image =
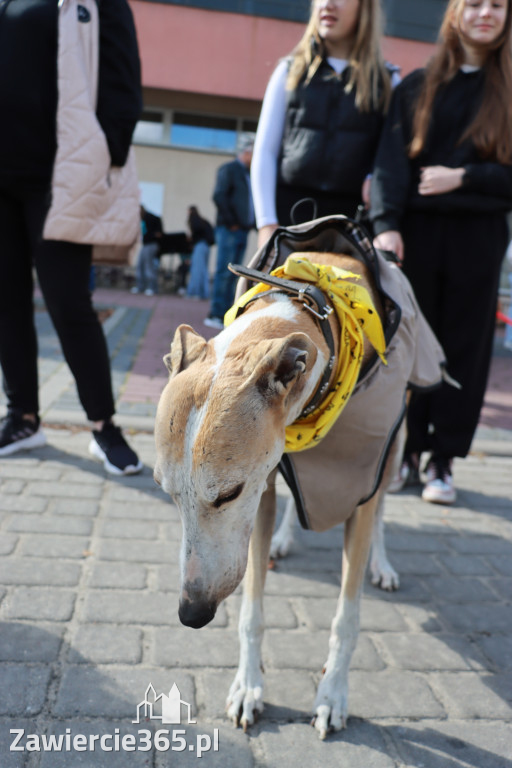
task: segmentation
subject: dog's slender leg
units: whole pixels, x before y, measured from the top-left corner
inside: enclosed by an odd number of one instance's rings
[[[240,722],[245,732],[255,720],[255,714],[263,711],[263,673],[261,655],[261,646],[264,630],[263,607],[263,594],[268,565],[271,538],[275,522],[275,474],[268,481],[267,489],[262,497],[250,542],[247,568],[243,583],[244,589],[239,622],[240,657],[238,670],[230,689],[227,701],[227,713],[237,726]]]
[[[388,560],[385,546],[384,523],[385,493],[381,493],[376,511],[372,537],[372,544],[370,564],[370,569],[371,581],[373,585],[387,591],[392,591],[398,589],[400,584],[399,575]]]
[[[270,553],[270,557],[273,559],[284,557],[289,553],[294,541],[294,530],[297,520],[297,515],[294,500],[291,498],[288,499],[281,523],[272,538]]]
[[[360,600],[369,553],[374,520],[378,499],[378,492],[372,499],[360,506],[346,523],[345,528],[342,573],[342,583],[336,613],[332,622],[328,656],[323,677],[319,685],[314,706],[314,724],[322,740],[330,730],[339,730],[345,726],[347,717],[348,671],[351,659],[357,640],[359,629]]]

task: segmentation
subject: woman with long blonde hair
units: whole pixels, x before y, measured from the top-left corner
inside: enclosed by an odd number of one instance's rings
[[[312,0],[310,19],[303,37],[290,56],[280,62],[271,77],[265,94],[255,144],[251,172],[254,203],[260,243],[265,242],[278,224],[286,226],[292,223],[291,210],[302,199],[311,199],[313,204],[304,206],[298,218],[336,214],[355,215],[358,206],[367,195],[368,184],[364,182],[370,174],[392,87],[399,79],[395,69],[384,62],[381,52],[381,23],[380,0]]]
[[[419,462],[422,452],[429,452],[423,498],[428,501],[447,504],[455,502],[456,494],[452,473],[453,458],[467,456],[478,423],[491,359],[500,268],[508,241],[506,214],[512,209],[512,93],[511,0],[449,0],[441,27],[437,51],[425,69],[413,72],[396,88],[376,158],[371,194],[371,216],[378,247],[395,251],[415,291],[420,306],[443,346],[451,376],[460,383],[461,389],[446,385],[430,395],[413,397],[408,416],[408,440],[399,484],[419,480]]]

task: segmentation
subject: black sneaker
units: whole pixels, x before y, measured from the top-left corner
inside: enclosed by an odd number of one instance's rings
[[[143,465],[133,450],[129,447],[122,434],[121,429],[110,422],[106,422],[100,431],[92,430],[93,438],[89,445],[89,452],[96,457],[103,461],[104,467],[107,472],[116,475],[124,475],[135,474],[141,471]]]
[[[46,443],[46,438],[40,426],[40,421],[37,417],[35,422],[25,418],[16,411],[9,411],[7,415],[0,422],[0,457],[6,456],[22,450],[31,449],[42,446]]]

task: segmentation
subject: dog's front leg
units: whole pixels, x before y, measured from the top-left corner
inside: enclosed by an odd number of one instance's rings
[[[244,730],[254,723],[256,714],[263,710],[263,672],[261,656],[261,647],[264,629],[263,608],[263,596],[271,539],[275,521],[275,474],[268,479],[267,489],[262,497],[250,543],[247,569],[244,580],[244,590],[239,622],[240,657],[238,670],[230,689],[227,701],[227,713],[236,725],[241,724]]]
[[[324,671],[324,675],[319,685],[314,706],[314,725],[319,733],[321,739],[325,739],[329,730],[339,730],[346,726],[348,687],[348,673],[351,659],[358,637],[361,593],[369,554],[374,517],[378,501],[378,492],[373,498],[358,508],[345,525],[345,529],[342,574],[342,585],[335,616],[332,622],[328,656]]]

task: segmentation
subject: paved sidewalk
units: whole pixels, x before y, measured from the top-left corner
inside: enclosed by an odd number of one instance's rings
[[[43,407],[48,446],[0,462],[0,768],[162,768],[196,766],[200,749],[205,749],[198,765],[227,768],[284,768],[305,764],[318,768],[512,768],[512,404],[510,400],[512,358],[497,344],[487,404],[471,457],[454,465],[460,498],[452,508],[426,505],[415,491],[388,497],[388,541],[390,557],[401,576],[401,591],[388,595],[366,586],[362,612],[362,631],[354,657],[350,681],[350,716],[347,730],[321,743],[309,725],[310,709],[327,650],[328,632],[339,588],[342,530],[319,535],[301,531],[295,552],[268,575],[265,650],[266,709],[258,725],[247,736],[227,723],[223,713],[225,696],[236,670],[238,592],[222,605],[212,626],[197,631],[181,627],[177,616],[178,558],[180,527],[177,511],[152,480],[154,453],[152,430],[155,404],[166,377],[161,359],[177,324],[185,319],[199,330],[208,305],[167,296],[154,299],[101,290],[97,304],[114,310],[105,323],[112,356],[119,419],[146,465],[141,476],[112,479],[87,452],[89,436],[72,384],[43,311],[38,313]],[[167,694],[175,682],[196,723],[190,724],[183,704],[181,725],[154,725],[175,731],[171,750],[123,751],[122,738],[150,728],[152,722],[132,723],[150,682],[158,693]],[[37,740],[26,734],[64,736],[62,752],[36,752]],[[66,742],[78,735],[94,736],[95,751],[65,751]],[[26,730],[19,744],[33,751],[11,751],[12,729]],[[284,505],[288,491],[280,486],[280,507]],[[120,751],[103,751],[108,747],[121,740]]]

